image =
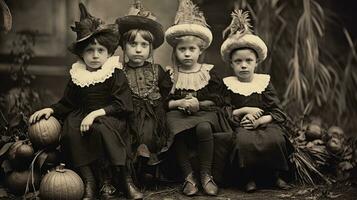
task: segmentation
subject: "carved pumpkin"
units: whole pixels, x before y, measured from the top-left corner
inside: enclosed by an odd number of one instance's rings
[[[40,196],[41,200],[81,200],[84,193],[84,184],[82,180],[79,175],[77,175],[74,171],[64,168],[64,164],[62,164],[58,166],[57,165],[56,169],[50,172],[44,176],[41,182],[40,189]]]
[[[51,116],[49,119],[42,119],[34,124],[31,125],[28,130],[29,134],[30,141],[37,147],[46,147],[50,145],[57,145],[59,141],[60,137],[60,134],[61,126],[57,119]]]
[[[7,176],[6,181],[8,187],[11,192],[15,194],[24,194],[26,187],[28,176],[31,176],[31,171],[29,170],[25,170],[27,171],[14,171],[10,174]],[[40,181],[40,177],[38,173],[34,173],[34,184],[36,189],[38,188]],[[32,179],[30,178],[29,182],[30,184],[32,183]],[[32,186],[30,186],[29,189],[32,189]]]

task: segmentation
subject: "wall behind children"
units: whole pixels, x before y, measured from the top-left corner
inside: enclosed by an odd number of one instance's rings
[[[124,16],[127,12],[129,7],[133,0],[28,0],[5,0],[12,13],[13,19],[13,27],[10,33],[0,33],[0,93],[7,92],[13,85],[9,73],[13,58],[10,54],[13,42],[18,31],[36,31],[35,57],[31,61],[29,71],[38,77],[33,83],[33,87],[51,91],[57,99],[62,95],[66,83],[69,78],[68,71],[71,65],[76,59],[73,55],[68,52],[66,48],[71,42],[75,40],[75,34],[71,31],[70,26],[79,19],[79,14],[78,3],[82,2],[86,5],[89,12],[109,23],[113,23],[117,17]],[[217,66],[222,75],[228,73],[229,69],[221,60],[219,53],[220,46],[222,42],[222,31],[230,22],[230,13],[233,8],[233,4],[234,0],[193,0],[201,9],[204,13],[213,33],[214,38],[212,44],[207,50],[204,55],[205,62],[212,63]],[[176,12],[179,0],[142,0],[146,8],[154,13],[165,29],[172,25]],[[163,66],[170,64],[171,56],[171,47],[165,43],[165,44],[155,51],[155,61]],[[329,1],[323,4],[332,4],[331,8],[339,10],[335,11],[351,21],[352,23],[353,19],[347,16],[354,12],[348,12],[339,4],[334,1]],[[351,22],[349,27],[353,34],[357,32]],[[115,54],[121,55],[120,47]]]

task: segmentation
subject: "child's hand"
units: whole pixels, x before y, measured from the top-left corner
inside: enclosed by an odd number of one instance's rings
[[[35,112],[35,113],[31,115],[29,119],[29,123],[32,124],[38,121],[39,121],[44,115],[46,120],[47,119],[53,114],[54,110],[51,108],[45,108],[40,110]]]
[[[254,118],[257,119],[263,115],[264,111],[261,109],[257,107],[247,107],[247,114],[249,114],[253,115]]]
[[[190,112],[197,112],[199,109],[199,102],[197,98],[196,97],[192,97],[192,98],[186,100],[186,101],[189,105],[188,109],[189,109]]]
[[[255,129],[260,125],[260,121],[255,118],[252,114],[246,114],[241,121],[240,124],[243,128],[248,129],[248,130]]]
[[[80,126],[80,130],[83,136],[83,133],[89,130],[94,121],[96,117],[93,113],[91,113],[87,115],[82,121]]]

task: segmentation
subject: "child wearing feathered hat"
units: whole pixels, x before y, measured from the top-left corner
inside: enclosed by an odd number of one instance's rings
[[[274,172],[275,184],[280,188],[285,189],[289,187],[280,177],[280,172],[288,171],[288,162],[289,142],[281,126],[287,118],[282,109],[269,75],[255,73],[256,68],[267,56],[267,46],[261,38],[251,33],[248,12],[242,12],[242,10],[235,10],[232,14],[232,22],[228,28],[224,31],[224,36],[228,36],[221,46],[221,55],[224,61],[230,65],[235,75],[224,78],[223,81],[226,88],[225,94],[231,106],[230,112],[227,113],[236,133],[236,142],[232,157],[238,163],[238,167],[246,179],[246,192],[252,192],[256,190],[256,180],[258,172]]]
[[[136,147],[136,170],[139,177],[148,177],[147,175],[156,177],[161,162],[165,160],[166,153],[171,145],[173,138],[167,130],[165,110],[167,102],[167,98],[172,86],[170,75],[158,64],[154,62],[154,50],[161,46],[164,41],[164,34],[162,26],[151,12],[145,10],[140,0],[135,0],[129,11],[129,14],[116,20],[121,35],[120,44],[123,50],[123,56],[126,60],[123,67],[123,70],[128,80],[134,104],[134,114],[131,123],[132,130],[135,134],[134,146]]]
[[[36,112],[30,117],[29,122],[34,123],[42,118],[48,119],[51,115],[64,120],[61,141],[63,145],[63,150],[68,153],[69,159],[74,167],[79,169],[80,175],[84,182],[85,188],[83,199],[96,199],[98,190],[92,168],[94,162],[99,160],[106,156],[112,165],[122,173],[126,171],[126,167],[129,163],[130,147],[131,142],[129,132],[127,128],[127,117],[133,110],[132,100],[127,80],[122,70],[120,70],[121,64],[118,56],[112,56],[118,46],[118,33],[115,25],[105,25],[102,20],[91,15],[81,2],[79,5],[81,15],[79,22],[75,22],[75,26],[71,27],[73,31],[77,33],[77,37],[76,41],[72,43],[69,49],[72,53],[78,56],[78,61],[73,64],[70,70],[70,79],[68,83],[63,96],[59,102],[47,108],[42,109]]]
[[[212,177],[212,166],[214,151],[214,145],[213,134],[222,130],[217,114],[212,108],[218,103],[220,96],[216,93],[221,81],[213,69],[213,65],[199,62],[199,58],[203,53],[205,49],[209,47],[212,41],[212,34],[207,24],[202,12],[199,11],[197,6],[193,4],[190,0],[181,0],[179,6],[176,16],[174,25],[168,28],[165,33],[167,42],[173,47],[172,58],[172,66],[167,67],[171,74],[174,85],[171,91],[168,105],[170,110],[167,114],[168,124],[171,133],[175,135],[174,149],[176,154],[176,158],[185,179],[183,186],[183,193],[188,196],[196,195],[198,191],[198,183],[197,178],[200,178],[200,182],[205,193],[214,196],[218,194],[218,188]],[[192,150],[196,150],[199,162],[199,172],[194,172],[190,162]]]

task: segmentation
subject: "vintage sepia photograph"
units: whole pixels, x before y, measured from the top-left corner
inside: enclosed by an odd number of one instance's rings
[[[0,0],[0,200],[122,200],[126,199],[167,200],[303,200],[357,200],[357,64],[357,2],[345,0],[100,0]]]

